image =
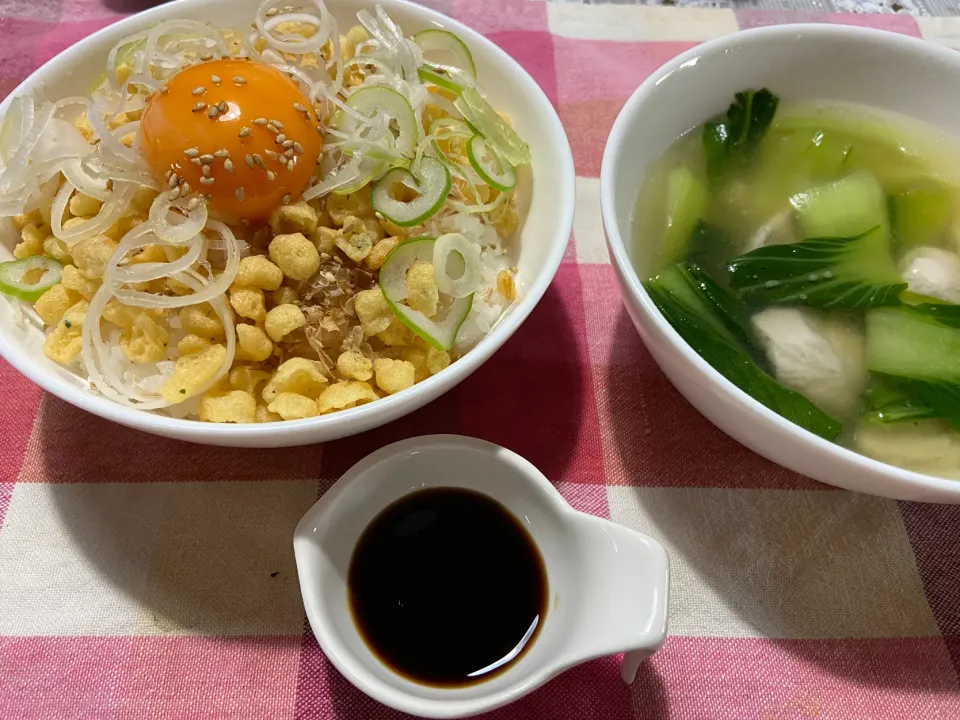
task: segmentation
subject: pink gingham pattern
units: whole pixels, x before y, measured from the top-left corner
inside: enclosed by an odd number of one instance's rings
[[[612,121],[631,90],[661,63],[698,42],[748,26],[803,21],[867,24],[952,45],[960,38],[960,21],[900,16],[825,16],[776,12],[548,3],[532,0],[434,0],[433,5],[484,33],[525,65],[555,103],[574,150],[579,195],[574,236],[553,285],[522,330],[477,373],[435,404],[375,432],[322,446],[274,451],[209,449],[166,441],[107,424],[44,394],[0,363],[0,719],[79,718],[296,718],[304,720],[392,720],[401,717],[358,693],[325,660],[304,621],[291,550],[291,533],[299,517],[347,467],[375,448],[401,438],[436,432],[458,432],[506,445],[538,465],[575,507],[650,533],[665,544],[672,558],[671,637],[629,688],[620,681],[617,659],[602,659],[573,669],[522,701],[489,717],[507,720],[930,720],[960,717],[960,508],[901,503],[836,491],[769,463],[725,437],[689,406],[663,377],[643,347],[621,305],[601,233],[598,187],[601,152]],[[38,65],[83,36],[145,5],[139,0],[0,0],[0,93],[6,94]]]

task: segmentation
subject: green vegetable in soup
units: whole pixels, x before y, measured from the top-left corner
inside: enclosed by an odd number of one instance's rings
[[[853,144],[836,134],[819,130],[814,133],[809,146],[805,151],[804,159],[808,165],[807,169],[810,175],[815,178],[828,178],[838,176],[848,164],[853,154]]]
[[[897,423],[939,418],[940,414],[914,397],[894,378],[885,376],[877,373],[872,376],[870,386],[865,394],[866,410],[864,417],[868,422],[886,425]]]
[[[847,238],[832,237],[811,239],[796,243],[763,247],[734,259],[729,265],[731,286],[745,299],[753,303],[766,304],[788,303],[825,308],[859,309],[900,304],[899,296],[907,287],[898,274],[889,253],[886,235],[879,227],[858,236]]]
[[[708,191],[706,186],[687,165],[679,165],[671,171],[667,181],[667,203],[666,230],[661,253],[661,265],[669,265],[677,263],[686,255],[689,248],[692,232],[706,210],[708,202]]]
[[[687,255],[687,260],[698,265],[702,268],[712,268],[723,267],[733,248],[731,239],[719,228],[701,220],[692,231],[689,241],[689,251]]]
[[[734,345],[749,345],[750,339],[744,327],[744,321],[739,307],[734,299],[727,293],[698,266],[692,263],[681,263],[665,270],[649,282],[656,285],[656,289],[666,293],[682,305],[696,313],[700,321],[711,326],[714,333],[728,343]]]
[[[682,263],[666,270],[645,284],[647,291],[665,317],[690,346],[714,368],[743,391],[785,418],[826,439],[834,439],[841,431],[842,425],[800,394],[783,386],[761,368],[750,354],[747,342],[748,336],[740,321],[740,314],[736,302],[700,268],[690,263]]]
[[[901,307],[897,308],[877,308],[866,313],[867,342],[867,363],[870,371],[898,377],[939,382],[960,383],[960,329],[942,322],[928,312],[914,308]]]
[[[811,188],[790,198],[790,203],[796,211],[800,225],[806,238],[844,238],[859,235],[879,226],[886,234],[888,226],[886,199],[882,188],[873,175],[865,171],[859,171],[836,181]]]
[[[731,168],[748,160],[762,140],[771,124],[777,109],[779,98],[766,89],[757,91],[747,90],[736,94],[735,99],[728,109],[724,119],[705,124],[703,131],[703,145],[706,152],[708,175],[712,178],[721,176],[728,172]]]
[[[890,199],[890,207],[894,236],[900,248],[908,248],[925,245],[935,245],[945,230],[952,214],[950,193],[947,189],[933,182],[920,182],[916,186],[895,195]]]
[[[955,315],[945,323],[935,314],[923,309],[901,307],[897,308],[881,308],[869,311],[866,316],[867,338],[867,362],[869,371],[894,377],[909,397],[918,404],[927,406],[949,421],[954,428],[960,429],[960,328],[950,324],[957,319]]]
[[[960,306],[938,302],[936,303],[922,303],[914,306],[914,310],[934,320],[938,323],[943,326],[960,329]]]

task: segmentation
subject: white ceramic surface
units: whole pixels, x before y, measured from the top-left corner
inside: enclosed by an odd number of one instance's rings
[[[648,168],[681,134],[723,111],[740,89],[766,87],[785,98],[795,100],[829,99],[860,103],[905,114],[931,124],[952,135],[960,137],[960,98],[947,90],[960,83],[960,53],[906,36],[855,27],[823,25],[789,25],[744,31],[710,41],[674,58],[649,77],[632,95],[614,123],[604,154],[601,173],[602,215],[610,251],[626,308],[651,354],[680,392],[706,417],[732,437],[767,458],[823,482],[866,493],[899,499],[960,504],[960,482],[907,471],[866,458],[802,430],[746,395],[702,360],[667,323],[643,288],[631,262],[633,238],[631,228],[633,206]]]
[[[513,242],[519,297],[498,325],[471,352],[444,371],[396,395],[360,407],[317,418],[278,423],[242,425],[221,425],[176,419],[123,407],[92,393],[86,383],[46,359],[41,352],[43,333],[38,327],[18,328],[9,304],[0,301],[0,355],[39,386],[78,407],[123,425],[168,437],[206,444],[248,447],[292,446],[326,441],[368,430],[403,416],[440,396],[471,374],[513,334],[537,304],[556,273],[571,231],[575,199],[575,177],[571,152],[562,126],[551,104],[534,80],[507,54],[473,30],[430,9],[399,0],[378,0],[408,36],[427,27],[444,27],[454,32],[471,48],[480,80],[494,106],[507,112],[519,134],[529,142],[533,159],[525,188],[517,189],[527,219]],[[27,79],[0,106],[3,113],[10,98],[30,92],[46,100],[74,95],[101,74],[108,51],[120,40],[161,20],[185,18],[207,21],[221,27],[247,28],[261,0],[176,0],[136,15],[91,35],[54,58]],[[327,6],[344,29],[356,23],[356,12],[374,3],[358,0],[328,0]],[[0,261],[11,259],[11,246],[1,246]]]
[[[591,658],[628,651],[623,668],[624,680],[631,682],[640,661],[659,648],[666,636],[668,569],[667,553],[657,541],[620,525],[573,510],[536,467],[514,453],[484,441],[449,435],[415,438],[385,447],[356,464],[307,513],[296,528],[294,544],[299,580],[308,619],[323,651],[340,672],[362,691],[395,709],[426,717],[445,718],[464,717],[488,711],[522,697],[567,668]],[[532,536],[546,562],[550,605],[538,637],[522,657],[505,671],[483,683],[460,689],[440,689],[416,684],[390,671],[375,657],[357,633],[347,602],[346,578],[352,551],[363,530],[384,507],[410,492],[436,486],[468,488],[491,496],[511,511]]]

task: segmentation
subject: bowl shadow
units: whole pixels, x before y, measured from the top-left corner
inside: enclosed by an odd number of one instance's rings
[[[554,480],[564,480],[577,446],[585,371],[567,354],[552,351],[574,343],[562,297],[555,287],[550,288],[516,335],[471,376],[447,394],[410,415],[364,434],[320,445],[271,450],[207,447],[164,439],[114,425],[47,395],[43,401],[23,473],[24,480],[46,483],[63,528],[88,563],[120,593],[134,599],[149,630],[216,635],[282,634],[302,631],[303,612],[292,551],[292,533],[301,516],[344,471],[372,451],[395,441],[424,434],[451,433],[473,436],[506,446],[529,459]]]
[[[616,462],[622,465],[624,486],[611,490],[611,518],[653,535],[667,546],[672,566],[671,633],[682,636],[756,638],[827,672],[867,686],[923,689],[930,692],[954,693],[924,672],[902,667],[900,663],[865,662],[857,653],[881,653],[870,640],[911,643],[910,638],[937,635],[895,502],[835,489],[780,467],[745,448],[707,421],[670,383],[643,345],[625,309],[621,308],[617,326],[617,360],[606,368],[606,382],[619,388],[613,409]]]

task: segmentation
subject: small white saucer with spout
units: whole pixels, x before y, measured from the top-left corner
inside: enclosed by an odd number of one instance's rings
[[[450,434],[409,439],[378,450],[355,465],[309,510],[295,529],[294,546],[300,584],[308,620],[326,656],[349,681],[374,699],[397,710],[429,718],[459,718],[490,711],[526,695],[566,669],[593,658],[625,652],[622,670],[623,680],[632,682],[640,663],[663,644],[667,629],[668,556],[656,540],[606,520],[573,510],[540,471],[515,453],[483,441]],[[348,604],[347,575],[353,549],[368,524],[391,503],[412,492],[431,487],[465,488],[486,494],[506,507],[531,535],[543,558],[548,580],[548,610],[536,640],[517,661],[485,682],[453,689],[420,685],[394,672],[375,656],[358,633]]]

